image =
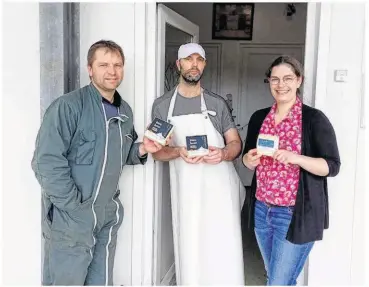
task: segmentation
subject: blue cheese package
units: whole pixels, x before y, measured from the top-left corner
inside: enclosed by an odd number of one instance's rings
[[[199,135],[195,136],[187,136],[186,139],[186,143],[188,155],[188,157],[192,157],[203,156],[209,154],[208,146],[207,137],[206,135]]]
[[[158,118],[155,118],[145,132],[145,136],[150,139],[157,142],[162,145],[166,145],[166,140],[169,138],[173,131],[174,126],[171,124]]]

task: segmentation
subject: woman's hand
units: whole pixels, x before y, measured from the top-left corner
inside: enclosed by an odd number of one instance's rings
[[[290,151],[284,150],[278,150],[274,153],[273,158],[276,160],[286,165],[289,164],[298,164],[299,160],[299,155]]]
[[[274,153],[273,158],[284,164],[292,164],[299,165],[303,169],[309,172],[318,176],[327,176],[329,173],[329,168],[326,160],[322,158],[315,158],[302,155],[293,153],[289,151],[283,150],[279,150]]]
[[[243,162],[245,165],[247,167],[252,170],[254,170],[256,166],[260,164],[260,159],[262,155],[257,153],[257,149],[256,148],[248,151],[243,157]]]

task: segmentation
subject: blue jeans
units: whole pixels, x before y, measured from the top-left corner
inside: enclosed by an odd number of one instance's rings
[[[286,240],[287,233],[292,217],[293,211],[293,207],[281,207],[271,206],[263,202],[256,200],[255,205],[255,231],[256,237],[263,259],[268,278],[267,285],[297,285],[296,281],[313,246],[314,242],[302,244],[294,244]]]

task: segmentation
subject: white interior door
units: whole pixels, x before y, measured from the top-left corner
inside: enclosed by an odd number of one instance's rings
[[[157,97],[159,97],[176,85],[178,77],[175,67],[175,62],[177,58],[178,47],[182,44],[189,42],[198,42],[199,36],[199,27],[160,3],[157,8],[157,41],[158,45],[157,56]],[[168,285],[175,272],[171,208],[169,172],[169,167],[168,163],[155,162],[155,194],[154,223],[154,244],[153,281],[154,285]]]

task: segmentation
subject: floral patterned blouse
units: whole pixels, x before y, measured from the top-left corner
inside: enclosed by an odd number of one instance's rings
[[[256,198],[261,201],[271,204],[281,206],[294,206],[296,201],[296,196],[299,184],[300,166],[290,164],[286,165],[279,162],[268,156],[262,156],[260,162],[256,170],[257,187]],[[275,135],[279,137],[279,149],[290,151],[294,153],[301,154],[302,122],[302,101],[297,97],[296,101],[290,110],[289,114],[276,126],[275,121],[276,104],[273,105],[269,113],[262,124],[260,131],[261,134]]]

